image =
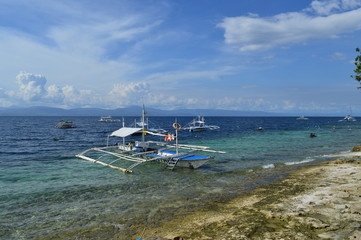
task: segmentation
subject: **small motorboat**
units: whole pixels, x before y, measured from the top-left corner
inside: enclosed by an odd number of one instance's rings
[[[117,119],[112,119],[112,117],[110,116],[104,116],[102,117],[98,120],[96,121],[101,122],[118,122],[121,120]]]

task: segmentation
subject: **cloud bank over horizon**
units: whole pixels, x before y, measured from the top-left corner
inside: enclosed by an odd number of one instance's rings
[[[159,105],[165,106],[165,109],[171,109],[180,108],[185,105],[196,107],[200,105],[210,108],[214,107],[219,108],[230,106],[235,103],[241,104],[245,101],[241,98],[236,99],[227,97],[221,99],[203,100],[196,98],[189,97],[185,99],[178,99],[170,94],[161,94],[156,96],[151,94],[149,84],[145,82],[136,82],[124,84],[115,84],[111,90],[107,94],[102,96],[96,95],[90,90],[78,90],[69,85],[59,86],[52,84],[47,86],[48,81],[44,75],[30,73],[22,71],[16,77],[16,82],[18,85],[18,89],[9,91],[0,91],[0,98],[10,101],[15,104],[4,105],[1,107],[22,106],[31,106],[34,104],[41,104],[45,106],[49,106],[65,108],[90,107],[101,107],[111,109],[133,105],[140,105],[145,102],[151,106],[155,106]],[[247,103],[252,105],[256,104],[259,105],[266,104],[262,98],[256,101]]]

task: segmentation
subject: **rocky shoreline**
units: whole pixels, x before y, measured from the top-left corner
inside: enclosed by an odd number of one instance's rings
[[[181,239],[213,240],[218,239],[230,240],[235,239],[307,239],[361,239],[361,155],[352,157],[314,164],[292,173],[288,178],[273,184],[260,187],[253,191],[243,194],[230,202],[217,205],[194,213],[190,215],[179,217],[157,228],[151,229],[145,229],[134,237],[146,240]]]

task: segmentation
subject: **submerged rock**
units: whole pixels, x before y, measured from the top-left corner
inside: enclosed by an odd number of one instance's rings
[[[352,148],[352,152],[361,152],[361,145],[357,145]]]

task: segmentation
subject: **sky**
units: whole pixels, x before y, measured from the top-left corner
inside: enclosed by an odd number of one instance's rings
[[[360,84],[349,76],[353,74],[357,46],[361,48],[361,0],[191,0],[0,0],[0,107],[16,107],[43,106],[69,108],[90,107],[112,109],[142,104],[159,109],[220,109],[250,111],[263,111],[276,113],[302,115],[344,115],[348,114],[361,115],[361,93]]]

